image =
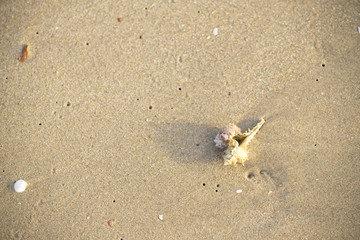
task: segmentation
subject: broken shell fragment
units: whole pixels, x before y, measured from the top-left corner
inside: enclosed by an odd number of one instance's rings
[[[114,221],[113,220],[109,220],[108,223],[109,226],[112,227],[114,226]]]
[[[22,56],[19,58],[17,59],[21,62],[25,62],[28,58],[28,53],[29,55],[28,50],[29,46],[27,45],[25,45],[22,50]]]
[[[247,150],[247,146],[257,133],[264,124],[266,120],[262,119],[252,130],[245,131],[247,132],[242,133],[240,128],[233,124],[230,124],[219,132],[215,138],[214,142],[216,143],[216,147],[223,149],[225,149],[223,157],[224,159],[224,165],[235,165],[240,162],[244,166],[245,161],[248,160]]]

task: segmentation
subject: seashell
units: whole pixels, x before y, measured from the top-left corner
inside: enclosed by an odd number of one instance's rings
[[[14,188],[15,192],[24,192],[28,184],[24,180],[20,179],[21,180],[17,180],[14,185]]]
[[[25,45],[22,50],[22,56],[19,58],[17,59],[21,62],[25,62],[28,58],[28,53],[29,55],[28,50],[29,46],[27,45]]]
[[[229,125],[222,129],[223,130],[219,132],[215,138],[214,142],[216,143],[216,147],[220,148],[221,149],[226,149],[229,145],[230,140],[234,138],[236,135],[241,134],[241,129],[237,126],[234,124],[229,124]]]
[[[252,130],[245,131],[247,132],[242,133],[240,128],[233,124],[230,124],[217,134],[214,141],[216,143],[216,147],[223,149],[225,149],[223,157],[224,159],[224,165],[235,165],[240,162],[244,166],[245,161],[248,160],[247,150],[247,146],[257,133],[264,124],[266,120],[262,119]]]

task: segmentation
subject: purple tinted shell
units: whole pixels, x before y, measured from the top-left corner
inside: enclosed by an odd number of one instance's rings
[[[229,141],[236,135],[241,133],[241,129],[235,125],[234,124],[230,124],[224,128],[219,132],[215,138],[214,142],[216,143],[216,147],[223,149],[227,148],[229,144]]]

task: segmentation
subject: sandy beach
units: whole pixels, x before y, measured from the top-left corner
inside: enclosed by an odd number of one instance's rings
[[[360,2],[356,0],[249,1],[144,1],[80,0],[46,1],[21,0],[0,2],[0,92],[0,239],[318,239],[360,239],[360,71]],[[267,121],[248,147],[248,160],[244,166],[225,166],[221,151],[215,147],[214,138],[221,128],[230,123],[237,124],[242,130],[254,127],[262,117]],[[20,193],[14,191],[14,183],[20,178],[28,183],[26,190]],[[28,57],[21,59],[24,46],[28,46]]]

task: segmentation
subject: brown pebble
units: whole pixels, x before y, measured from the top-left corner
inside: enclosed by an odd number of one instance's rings
[[[119,17],[118,20],[118,22],[121,22],[119,23],[123,22],[123,17]]]
[[[114,221],[110,220],[109,219],[108,223],[110,227],[113,227],[114,225]]]
[[[22,50],[22,55],[18,60],[21,62],[25,62],[27,60],[28,56],[28,45],[25,45]]]

